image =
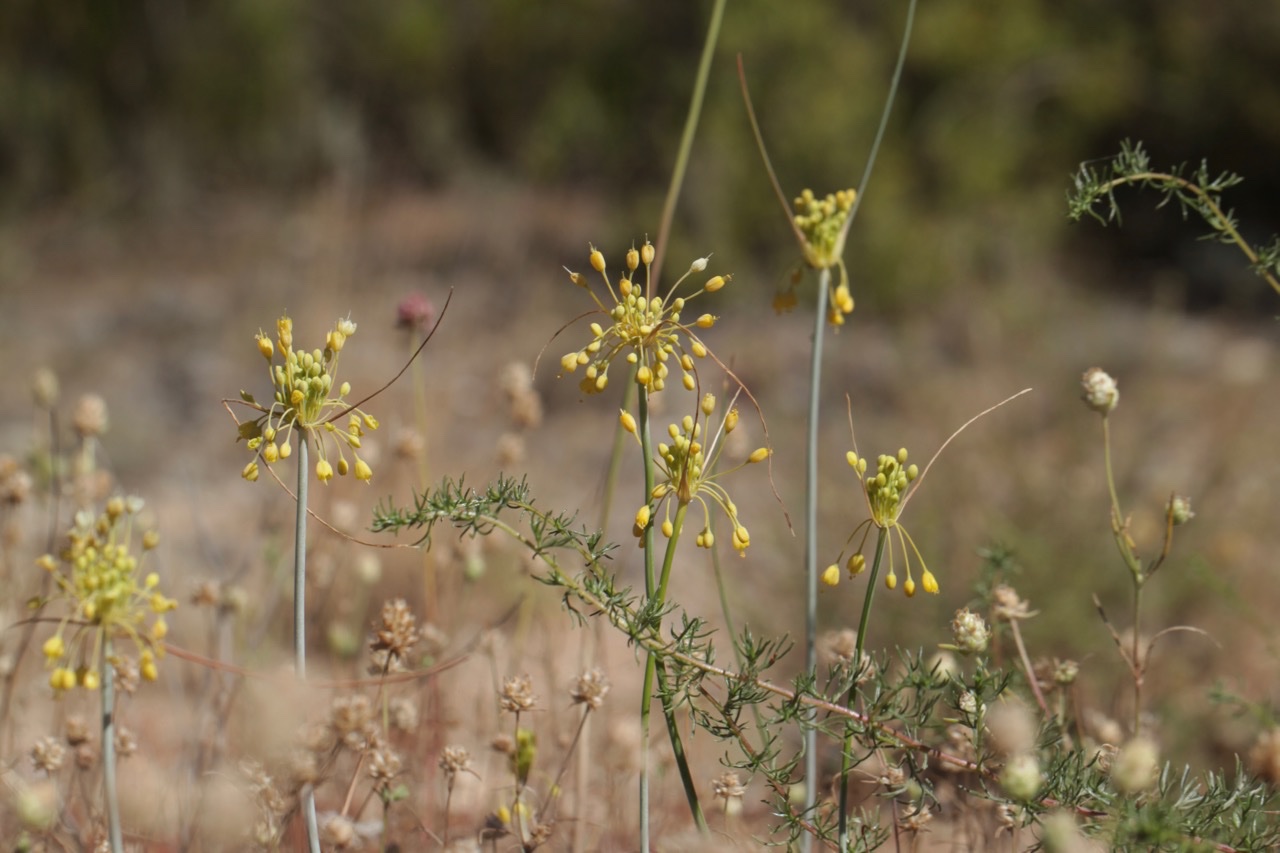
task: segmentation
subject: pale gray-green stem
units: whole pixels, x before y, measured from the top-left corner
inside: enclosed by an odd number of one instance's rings
[[[308,443],[306,433],[301,433],[299,442],[297,468],[294,577],[294,637],[295,671],[299,681],[304,681],[306,673],[305,587],[306,579],[306,537],[309,475]],[[320,853],[319,835],[313,790],[308,786],[304,789],[302,805],[310,853]]]
[[[640,853],[650,853],[650,836],[649,813],[650,808],[649,771],[649,749],[650,715],[655,657],[651,649],[646,656],[646,666],[642,692],[640,713],[641,729],[641,765],[639,785]],[[647,506],[654,487],[654,474],[652,461],[652,447],[647,389],[641,387],[638,396],[638,426],[641,440],[644,475],[644,501]],[[655,581],[653,567],[653,526],[651,522],[643,532],[644,573],[646,600],[651,598],[655,591]]]
[[[691,812],[698,828],[705,832],[707,827],[688,766],[664,678],[658,669],[657,656],[651,651],[647,654],[641,700],[641,735],[642,753],[640,787],[640,850],[649,851],[649,739],[652,698],[656,680],[660,691],[666,726]],[[674,558],[675,531],[666,551],[660,583],[656,581],[654,574],[654,529],[656,519],[651,518],[643,533],[646,594],[646,601],[656,601],[658,606],[663,602]],[[645,488],[644,501],[647,506],[653,492],[655,483],[650,418],[647,388],[639,389],[638,423],[643,455]],[[687,506],[682,506],[676,515],[681,527]]]
[[[875,553],[867,582],[867,589],[864,600],[853,658],[849,665],[853,674],[853,680],[850,686],[846,704],[851,710],[856,704],[858,677],[861,673],[866,634],[883,554],[888,536],[888,528],[879,527]],[[846,734],[843,742],[839,786],[839,817],[838,822],[839,850],[848,850],[848,795],[847,780],[852,756],[854,723],[850,720],[846,725]]]
[[[124,851],[118,804],[116,770],[115,725],[114,719],[115,707],[115,671],[111,661],[114,654],[112,640],[109,635],[104,638],[101,693],[102,721],[102,758],[109,841],[111,853],[120,853]]]
[[[819,271],[818,294],[811,359],[806,449],[805,544],[804,550],[806,589],[805,667],[808,673],[816,676],[817,658],[817,606],[818,584],[817,547],[818,440],[820,407],[821,366],[830,277],[829,267]],[[804,737],[805,761],[805,807],[807,813],[817,802],[818,779],[817,762],[817,730],[811,725],[806,727]],[[806,835],[803,843],[806,851],[811,848],[811,837]],[[815,715],[811,709],[808,718],[812,721]]]

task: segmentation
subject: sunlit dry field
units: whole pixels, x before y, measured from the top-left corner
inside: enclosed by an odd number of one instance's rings
[[[303,849],[301,822],[288,802],[301,778],[314,780],[321,823],[339,813],[352,819],[350,838],[332,828],[325,849],[441,849],[519,849],[510,831],[514,726],[498,700],[505,678],[528,674],[538,702],[517,721],[537,733],[537,754],[528,785],[543,817],[554,813],[549,849],[634,850],[642,654],[599,618],[583,629],[519,545],[504,537],[461,538],[438,526],[429,547],[412,547],[417,535],[369,532],[376,504],[402,504],[447,476],[481,489],[503,472],[525,478],[539,506],[570,512],[620,545],[607,564],[622,586],[644,586],[631,526],[642,485],[629,447],[608,519],[600,518],[622,384],[585,398],[575,377],[558,378],[561,356],[586,342],[589,302],[562,269],[586,269],[589,242],[617,263],[631,243],[606,244],[607,200],[581,192],[502,185],[479,190],[351,192],[341,184],[291,199],[229,196],[174,216],[128,220],[55,209],[0,232],[0,446],[8,484],[23,470],[30,489],[3,493],[5,717],[0,731],[7,803],[0,830],[15,849],[93,849],[102,837],[94,738],[98,696],[80,688],[55,697],[40,650],[61,614],[25,608],[43,589],[37,557],[60,547],[75,510],[120,494],[143,498],[142,520],[162,537],[148,564],[175,601],[157,680],[122,698],[118,719],[137,742],[118,768],[126,841],[139,849],[243,849],[256,826],[276,820],[281,849]],[[1033,659],[1075,659],[1081,671],[1069,699],[1095,740],[1132,716],[1131,679],[1090,597],[1096,593],[1119,632],[1129,624],[1128,576],[1112,541],[1099,419],[1079,401],[1081,372],[1098,365],[1117,378],[1123,400],[1110,419],[1117,486],[1140,550],[1159,553],[1170,494],[1190,495],[1195,511],[1146,595],[1147,633],[1193,625],[1162,637],[1150,661],[1143,696],[1164,760],[1231,772],[1269,723],[1241,706],[1269,704],[1276,671],[1274,566],[1277,393],[1273,322],[1215,318],[1113,295],[1090,279],[1108,273],[1072,259],[1015,260],[995,280],[946,283],[934,303],[885,315],[862,303],[828,341],[822,395],[819,562],[832,562],[867,509],[846,460],[852,422],[861,455],[909,451],[922,464],[968,418],[1026,387],[1032,391],[973,424],[945,449],[910,506],[910,532],[942,589],[937,596],[880,591],[868,648],[937,651],[958,608],[975,603],[981,548],[1008,547],[1023,570],[1010,581],[1038,614],[1021,626]],[[704,338],[760,405],[740,401],[744,447],[772,446],[771,463],[735,474],[731,491],[752,538],[744,557],[724,548],[726,592],[736,624],[764,636],[803,636],[802,474],[812,293],[790,314],[774,315],[769,298],[788,270],[755,268],[708,245],[716,271],[734,274],[710,310],[720,319]],[[356,401],[396,376],[421,340],[420,329],[397,327],[397,308],[416,294],[428,299],[440,326],[415,362],[364,408],[381,422],[360,449],[374,477],[312,484],[308,591],[309,685],[291,675],[292,468],[246,483],[240,473],[250,458],[225,400],[271,392],[254,336],[288,312],[300,347],[320,346],[337,317],[358,325],[341,358]],[[700,730],[686,742],[714,835],[696,836],[661,726],[654,724],[654,840],[660,850],[756,849],[776,823],[768,789],[744,774],[745,793],[727,812],[711,788],[731,747]],[[390,601],[402,598],[422,631],[408,668],[448,667],[386,686],[370,670],[369,636]],[[395,759],[394,800],[376,794],[369,751],[335,749],[333,761],[299,771],[299,744],[342,717],[354,739],[375,728]],[[684,544],[671,581],[673,598],[715,627],[724,624],[708,553]],[[52,459],[79,456],[74,420],[86,394],[106,403],[91,476],[51,478]],[[856,628],[865,577],[821,590],[820,631]],[[904,845],[983,848],[943,793],[933,823]],[[575,742],[583,707],[569,695],[581,673],[595,666],[613,686]],[[58,817],[32,824],[27,800],[49,776]],[[676,390],[654,400],[656,423],[677,420],[692,404]],[[31,749],[47,737],[67,748],[57,768],[36,769]],[[39,370],[57,375],[55,417],[32,396]],[[468,749],[471,769],[448,774],[440,762],[450,747]],[[798,649],[772,671],[782,682],[804,668]],[[823,775],[839,770],[839,741],[824,742]],[[1023,850],[1036,836],[1024,829],[999,841]],[[702,388],[722,394],[720,373],[706,372]],[[728,637],[716,642],[722,664],[734,659]],[[669,258],[666,280],[693,259]],[[637,244],[657,225],[633,223]],[[1211,701],[1215,685],[1242,701]],[[88,742],[67,738],[88,722]],[[856,295],[859,259],[848,258]],[[779,733],[794,753],[798,732]]]

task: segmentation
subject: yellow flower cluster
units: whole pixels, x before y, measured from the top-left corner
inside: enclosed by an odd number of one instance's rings
[[[249,393],[241,392],[241,400],[263,413],[258,418],[239,424],[239,438],[246,441],[255,458],[244,467],[242,477],[253,482],[259,477],[259,458],[268,465],[292,455],[291,439],[295,429],[302,433],[302,440],[313,439],[317,449],[316,476],[322,482],[329,482],[336,471],[341,477],[353,471],[356,479],[368,482],[372,476],[371,467],[355,452],[360,448],[365,431],[378,429],[378,421],[372,416],[346,403],[344,399],[350,392],[350,384],[345,382],[335,386],[339,354],[356,330],[356,324],[349,319],[340,319],[328,334],[324,348],[307,352],[293,348],[292,321],[286,314],[277,321],[277,336],[275,341],[260,331],[256,339],[259,351],[268,362],[275,398],[269,409],[259,405]],[[324,439],[327,435],[339,456],[336,466],[329,461]],[[351,450],[354,466],[348,462],[343,447]],[[336,422],[348,415],[346,427],[339,428]],[[278,351],[282,364],[274,361]]]
[[[584,376],[578,385],[585,394],[599,393],[607,387],[609,369],[615,358],[625,351],[627,363],[636,366],[636,381],[650,392],[662,391],[669,372],[668,363],[673,360],[680,366],[684,388],[695,389],[694,358],[704,358],[708,351],[693,329],[711,329],[717,318],[709,313],[698,316],[691,324],[682,322],[681,316],[689,299],[720,290],[732,277],[718,274],[708,279],[699,290],[687,297],[674,297],[675,290],[690,276],[706,270],[707,258],[695,260],[664,296],[656,296],[649,277],[655,254],[654,246],[647,240],[639,250],[632,248],[626,254],[626,272],[620,275],[616,288],[608,277],[604,255],[592,246],[589,262],[593,270],[603,278],[609,298],[605,301],[592,290],[586,275],[566,270],[574,284],[589,291],[600,312],[608,318],[608,325],[596,321],[591,324],[592,340],[579,350],[566,354],[561,360],[562,375],[584,367]],[[642,264],[645,270],[645,284],[642,289],[633,278]]]
[[[78,512],[59,560],[48,554],[36,562],[53,576],[59,595],[72,605],[55,632],[43,645],[42,650],[51,668],[50,685],[60,691],[79,686],[92,690],[101,686],[104,642],[122,635],[132,640],[140,652],[139,671],[144,679],[153,681],[158,677],[157,658],[163,655],[163,640],[169,628],[163,615],[177,607],[177,602],[160,593],[158,576],[153,572],[142,576],[139,556],[134,552],[134,522],[143,505],[141,499],[116,497],[108,501],[102,514],[96,518],[87,511]],[[158,545],[159,537],[153,529],[142,534],[139,543],[144,554]],[[145,624],[149,613],[154,616],[149,627]]]
[[[703,508],[704,524],[696,539],[697,546],[710,549],[716,540],[710,526],[710,500],[724,512],[733,529],[732,546],[742,555],[750,543],[749,531],[739,521],[737,508],[725,488],[715,481],[722,476],[746,465],[761,462],[770,456],[769,448],[761,447],[752,452],[747,459],[734,468],[712,473],[723,446],[721,438],[735,430],[739,417],[737,409],[731,409],[722,420],[719,431],[708,449],[703,446],[703,420],[709,418],[715,410],[715,396],[707,393],[699,405],[700,418],[687,414],[679,424],[670,424],[668,428],[669,443],[660,441],[656,461],[660,480],[650,495],[654,505],[646,504],[637,512],[633,534],[642,535],[660,506],[666,502],[667,512],[659,530],[670,539],[674,532],[668,498],[683,506],[697,501]],[[624,429],[635,434],[635,422],[628,412],[623,412],[620,419]]]
[[[802,241],[805,265],[816,270],[826,270],[836,266],[840,273],[839,281],[831,290],[827,319],[834,325],[843,325],[845,316],[853,311],[854,303],[848,283],[847,270],[843,261],[845,231],[844,227],[856,199],[856,192],[852,189],[840,190],[819,200],[809,188],[793,201],[796,212],[793,217],[793,223]],[[797,302],[795,291],[803,276],[803,266],[794,271],[786,288],[775,295],[774,308],[779,313],[792,310]]]
[[[861,531],[862,539],[845,566],[852,577],[865,569],[865,559],[861,553],[872,525],[891,535],[896,532],[902,552],[906,576],[903,588],[908,597],[914,596],[917,586],[911,572],[911,553],[918,560],[922,571],[921,586],[927,593],[936,594],[939,590],[937,580],[925,565],[923,558],[911,537],[900,523],[899,518],[911,485],[919,477],[919,468],[914,464],[907,464],[908,452],[904,447],[895,455],[879,455],[875,474],[867,474],[867,460],[850,451],[846,454],[846,460],[862,480],[864,492],[871,517],[859,524],[849,538],[850,543]],[[889,570],[884,581],[890,590],[897,587],[897,576],[894,566],[893,545],[889,542]],[[833,586],[839,582],[840,571],[838,563],[828,566],[821,577],[825,584]]]

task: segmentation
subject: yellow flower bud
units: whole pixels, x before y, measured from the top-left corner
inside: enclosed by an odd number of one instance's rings
[[[327,460],[321,459],[316,463],[316,474],[318,479],[323,483],[325,483],[332,479],[334,471],[331,465]]]
[[[637,512],[635,518],[635,523],[636,527],[642,530],[648,526],[651,516],[651,511],[649,505],[643,505]]]
[[[372,471],[369,465],[363,460],[357,457],[355,467],[355,478],[360,481],[367,482],[371,480],[372,475]]]
[[[252,461],[246,465],[242,471],[242,477],[246,480],[252,482],[257,481],[259,474],[259,468],[256,461]]]
[[[700,408],[703,414],[709,417],[714,410],[716,401],[714,394],[710,393],[706,393],[702,399]]]
[[[271,340],[260,332],[256,337],[258,349],[261,353],[268,361],[272,359],[274,354],[274,346]]]
[[[292,450],[290,442],[287,441],[279,446],[279,456],[282,460],[288,458],[291,454]]]
[[[691,346],[691,350],[694,356],[698,358],[704,358],[707,354],[707,348],[699,341],[694,340]]]
[[[904,591],[907,597],[913,597],[916,590],[916,584],[913,578],[908,577],[904,584]]]
[[[96,690],[100,687],[100,675],[94,670],[85,669],[80,673],[79,680],[80,684],[86,689],[91,691]]]
[[[655,255],[655,247],[647,240],[641,249],[641,261],[647,266],[653,262]]]
[[[152,550],[158,546],[160,539],[159,531],[149,530],[143,534],[142,541],[142,548],[145,550]]]
[[[851,576],[856,576],[865,570],[866,563],[865,558],[861,553],[856,553],[851,555],[846,564],[846,568],[849,572]]]
[[[751,453],[748,459],[748,463],[758,463],[766,459],[772,454],[768,447],[760,447]]]
[[[690,391],[694,391],[696,387],[696,381],[694,377],[691,373],[684,373],[682,379],[682,383],[686,390]]]
[[[661,531],[665,538],[670,538],[673,534],[674,530],[672,522],[668,519],[663,522],[661,526]]]
[[[157,620],[153,623],[151,631],[152,638],[158,641],[164,639],[167,635],[168,629],[166,620],[162,618]]]
[[[589,259],[590,264],[595,271],[599,273],[603,272],[606,266],[605,259],[602,253],[592,247]]]
[[[337,473],[341,476],[346,476],[349,471],[349,464],[345,458],[340,458],[337,467]]]
[[[621,426],[628,432],[635,435],[637,431],[637,425],[635,419],[629,412],[622,410],[619,418]]]
[[[886,587],[891,590],[895,589],[897,585],[897,579],[896,574],[891,570],[890,573],[886,576],[885,581]]]
[[[746,527],[739,525],[735,530],[733,536],[733,547],[741,553],[749,546],[750,542],[749,532]]]
[[[636,380],[638,384],[647,387],[651,385],[654,379],[652,370],[646,365],[641,365],[637,371]]]
[[[705,291],[709,293],[715,292],[722,288],[731,276],[717,275],[709,280],[705,286]]]
[[[273,442],[272,444],[268,444],[263,448],[262,455],[264,461],[268,464],[274,464],[279,458],[279,449]]]
[[[142,677],[145,681],[153,682],[158,679],[158,668],[153,658],[144,658],[140,663],[139,670]]]
[[[626,265],[628,269],[633,271],[638,268],[640,257],[638,252],[633,246],[626,254]]]
[[[716,318],[709,313],[707,313],[700,316],[696,321],[697,327],[705,329],[710,328],[714,325]]]
[[[925,592],[932,594],[938,594],[939,587],[935,577],[931,572],[925,569],[922,575],[922,586]]]
[[[826,585],[834,587],[838,584],[840,577],[839,567],[835,564],[831,564],[824,571],[821,577],[822,582]]]
[[[54,635],[44,642],[42,648],[43,654],[50,660],[56,660],[62,657],[65,652],[65,644],[60,635]]]

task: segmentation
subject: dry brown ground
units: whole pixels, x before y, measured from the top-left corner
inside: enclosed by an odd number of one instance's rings
[[[1209,685],[1220,680],[1251,701],[1268,702],[1276,671],[1273,566],[1280,540],[1271,488],[1277,468],[1274,328],[1186,316],[1082,290],[1046,262],[1013,256],[1004,282],[954,282],[930,308],[890,322],[860,308],[829,346],[824,385],[822,540],[831,560],[864,511],[843,457],[849,441],[843,395],[851,395],[860,448],[870,456],[906,445],[921,463],[969,416],[1025,386],[1036,390],[969,429],[942,456],[905,520],[943,587],[940,598],[881,595],[871,634],[876,645],[931,646],[946,639],[950,614],[971,599],[980,546],[997,540],[1016,547],[1027,570],[1018,586],[1042,613],[1027,629],[1034,654],[1081,658],[1084,701],[1111,714],[1126,714],[1126,678],[1088,599],[1096,591],[1123,627],[1128,584],[1109,538],[1099,425],[1077,400],[1079,374],[1097,363],[1119,378],[1123,401],[1113,421],[1120,484],[1138,541],[1154,553],[1169,492],[1191,494],[1198,514],[1151,588],[1148,626],[1199,625],[1213,636],[1174,635],[1160,648],[1147,691],[1174,759],[1228,763],[1231,752],[1247,750],[1253,731],[1206,701]],[[219,399],[266,388],[252,336],[288,310],[300,342],[319,341],[336,316],[350,315],[360,326],[341,368],[360,395],[399,369],[411,344],[393,325],[397,300],[415,290],[451,307],[420,363],[426,401],[429,479],[462,475],[478,486],[498,473],[497,440],[511,428],[497,377],[511,361],[532,362],[558,328],[589,307],[560,266],[582,267],[606,206],[581,194],[493,187],[434,195],[392,191],[358,203],[337,188],[292,202],[240,196],[141,225],[60,212],[10,224],[0,234],[0,449],[21,455],[33,440],[29,379],[41,365],[57,370],[68,405],[82,392],[101,393],[112,412],[104,452],[123,489],[146,497],[165,536],[159,562],[168,587],[184,600],[200,579],[236,580],[254,600],[240,640],[261,636],[264,644],[237,647],[236,662],[268,670],[287,661],[288,498],[266,478],[251,486],[238,477],[247,456]],[[419,554],[388,551],[377,588],[365,592],[349,577],[358,549],[317,533],[316,667],[340,675],[352,666],[324,654],[323,633],[337,626],[360,630],[387,595],[403,594],[459,645],[527,596],[526,608],[498,627],[496,651],[442,676],[448,729],[416,746],[421,816],[431,825],[435,743],[464,742],[483,758],[481,775],[502,773],[484,749],[498,729],[490,685],[506,671],[531,671],[545,700],[544,743],[562,741],[574,721],[563,692],[582,655],[585,633],[571,631],[553,594],[523,578],[521,561],[491,545],[485,579],[464,584],[453,565],[442,565],[443,599],[426,601]],[[743,269],[716,255],[736,279],[713,309],[723,318],[709,338],[761,401],[775,450],[772,474],[793,521],[799,524],[809,319],[803,310],[778,318],[768,308],[768,291],[783,271]],[[547,408],[543,425],[526,437],[525,470],[541,503],[596,518],[617,403],[613,395],[582,400],[572,380],[556,380],[557,359],[589,333],[580,325],[549,345],[535,380]],[[762,472],[752,468],[731,482],[754,541],[745,560],[728,562],[737,618],[762,634],[802,631],[801,541],[789,532]],[[599,652],[616,686],[592,748],[593,796],[575,810],[593,845],[624,850],[634,809],[625,745],[641,668],[616,638]],[[358,530],[379,498],[406,500],[418,474],[389,452],[395,434],[413,425],[413,389],[409,375],[369,408],[382,418],[372,486],[336,481],[317,501],[317,510]],[[137,703],[137,726],[180,766],[184,739],[199,729],[200,670],[169,659],[165,685]],[[697,554],[673,581],[677,600],[719,622],[710,569]],[[628,534],[636,479],[628,473],[611,528],[623,577],[639,581]],[[17,706],[19,744],[49,729],[47,691],[34,678]],[[846,583],[822,596],[824,627],[850,625],[861,602],[861,585]],[[207,653],[207,617],[191,609],[174,617],[174,643]],[[666,815],[658,833],[672,838],[682,824],[678,791],[668,775],[660,795]],[[460,806],[457,826],[473,822],[497,801],[494,788],[482,788]],[[746,830],[762,831],[768,820],[758,783],[747,796]],[[700,735],[695,747],[707,780],[721,748]],[[37,549],[42,533],[27,529],[19,566]],[[617,259],[626,246],[600,246]]]

